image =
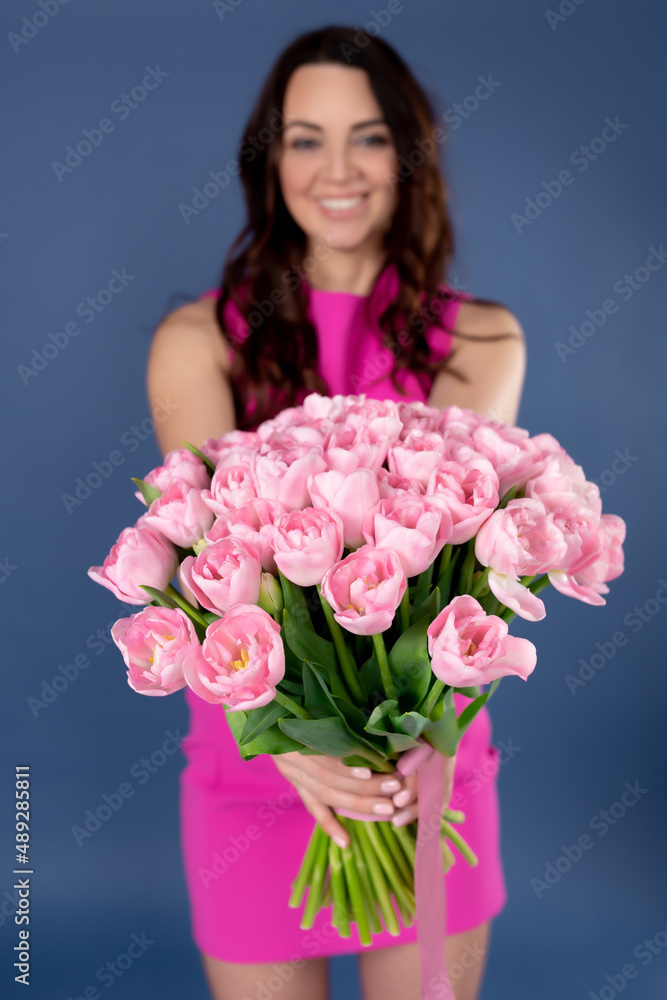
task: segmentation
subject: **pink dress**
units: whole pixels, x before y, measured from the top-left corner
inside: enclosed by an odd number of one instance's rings
[[[181,746],[187,762],[180,775],[180,815],[182,854],[190,905],[192,936],[198,949],[218,960],[239,963],[286,962],[364,950],[353,925],[351,938],[341,939],[331,923],[331,907],[320,912],[312,930],[300,930],[301,910],[287,907],[291,888],[315,822],[292,785],[279,771],[270,755],[243,762],[221,706],[206,703],[186,687],[185,698],[190,710],[190,726]],[[451,807],[463,810],[466,818],[458,828],[480,859],[474,869],[454,850],[457,860],[445,877],[447,900],[447,934],[458,934],[495,917],[508,901],[500,845],[500,816],[497,786],[500,750],[491,743],[491,718],[485,705],[465,733],[458,749]],[[364,318],[365,297],[351,293],[312,289],[307,283],[310,316],[317,330],[322,374],[332,394],[364,393],[372,399],[428,398],[416,377],[408,372],[402,380],[409,397],[398,395],[387,374],[394,367],[391,352],[381,346],[379,328]],[[385,932],[373,938],[372,949],[417,941],[416,923],[395,938]],[[434,326],[426,334],[435,357],[442,358],[450,351],[452,336]],[[472,297],[452,290],[442,316],[452,327],[462,299]],[[396,290],[396,273],[385,268],[377,289],[384,297]],[[226,317],[230,333],[240,332],[242,321],[233,303],[229,302]],[[456,694],[458,713],[470,700]]]

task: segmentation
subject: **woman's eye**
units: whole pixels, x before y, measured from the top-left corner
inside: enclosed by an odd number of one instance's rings
[[[380,134],[375,134],[362,137],[358,142],[363,145],[386,145],[390,142],[387,137]],[[309,138],[295,139],[290,145],[291,149],[310,149],[317,145],[317,141]]]

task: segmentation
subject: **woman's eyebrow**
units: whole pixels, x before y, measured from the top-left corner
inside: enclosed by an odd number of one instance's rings
[[[386,124],[386,121],[382,118],[376,118],[357,123],[352,126],[352,131],[379,124]],[[298,125],[320,131],[323,131],[322,126],[302,120],[295,120],[285,125],[285,130],[291,126],[294,126]]]

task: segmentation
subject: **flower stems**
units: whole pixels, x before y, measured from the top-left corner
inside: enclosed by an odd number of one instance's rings
[[[436,679],[426,697],[420,708],[420,714],[426,717],[428,717],[433,710],[445,686],[444,682],[438,679]]]
[[[399,919],[406,928],[413,924],[416,911],[414,869],[418,824],[414,822],[404,827],[395,827],[391,822],[356,820],[339,815],[339,821],[349,835],[349,846],[342,849],[331,840],[319,824],[315,825],[299,872],[293,883],[289,904],[291,908],[301,906],[307,887],[308,895],[300,926],[303,930],[311,928],[320,910],[332,905],[331,920],[341,937],[351,937],[351,924],[355,923],[361,943],[366,946],[372,944],[372,936],[385,930],[393,936],[400,934]],[[457,859],[448,840],[473,867],[478,863],[477,857],[460,834],[451,827],[451,822],[462,822],[464,814],[446,807],[442,821],[441,842],[444,871],[448,871]]]
[[[322,594],[318,584],[317,589],[325,616],[328,624],[345,681],[352,697],[357,704],[363,704],[366,698],[357,674],[357,668],[345,640],[341,627],[335,619],[333,610]]]
[[[313,718],[303,707],[299,705],[292,699],[282,691],[275,689],[275,699],[282,707],[286,709],[295,716],[302,719],[311,719]]]
[[[408,630],[410,623],[410,614],[409,589],[407,585],[399,606],[400,619],[402,632],[406,632]]]
[[[385,646],[382,634],[377,634],[372,636],[375,651],[378,661],[383,688],[388,699],[396,699],[397,696],[390,670]]]

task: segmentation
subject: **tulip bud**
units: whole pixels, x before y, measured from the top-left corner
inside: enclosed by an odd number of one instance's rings
[[[258,606],[264,610],[277,620],[284,606],[284,601],[282,589],[279,580],[273,575],[267,572],[262,572],[261,579],[258,602]]]

